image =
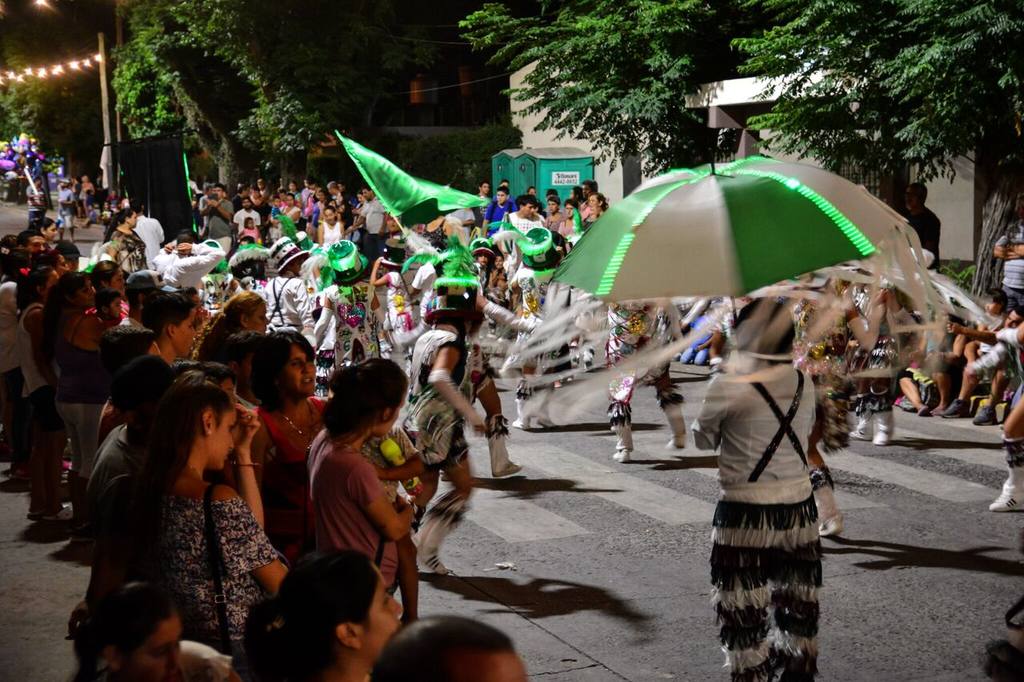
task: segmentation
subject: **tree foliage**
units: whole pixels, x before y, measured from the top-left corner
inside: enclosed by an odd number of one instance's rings
[[[703,161],[710,153],[710,139],[702,113],[686,108],[684,98],[702,83],[734,76],[741,59],[729,42],[735,35],[745,35],[759,20],[759,12],[740,9],[739,3],[728,0],[711,3],[694,0],[568,0],[542,4],[539,17],[517,17],[507,4],[488,3],[461,22],[464,33],[476,49],[494,51],[492,62],[516,70],[535,63],[516,97],[527,103],[526,113],[543,116],[538,128],[589,141],[603,158],[641,157],[647,172]]]
[[[866,12],[863,3],[852,0],[762,0],[758,3],[776,14],[776,26],[736,44],[750,56],[744,71],[774,81],[780,92],[773,110],[751,122],[774,132],[769,145],[787,152],[814,157],[835,168],[846,162],[890,172],[909,166],[923,179],[952,174],[956,157],[971,157],[984,200],[979,265],[973,288],[979,292],[999,279],[999,264],[989,257],[995,240],[1013,219],[1013,194],[1024,188],[1021,181],[1024,158],[1021,117],[1024,106],[1024,11],[1018,0],[879,0]]]
[[[152,0],[127,6],[132,39],[119,56],[118,79],[124,107],[132,112],[133,132],[168,131],[180,128],[182,116],[198,134],[205,147],[222,163],[252,167],[257,155],[277,157],[301,155],[334,128],[364,124],[382,97],[382,87],[410,64],[426,64],[432,53],[420,43],[403,41],[415,33],[399,24],[395,2],[312,0],[299,4],[269,0]]]
[[[0,87],[0,139],[9,139],[23,131],[35,136],[47,153],[60,155],[70,162],[72,172],[95,174],[102,148],[103,136],[98,75],[93,71],[42,80],[27,79],[22,83],[6,83]],[[92,55],[97,47],[97,32],[113,24],[113,12],[104,0],[82,0],[68,6],[62,13],[39,11],[26,2],[24,6],[11,4],[0,20],[0,67],[18,72],[27,67],[40,67]]]
[[[753,122],[773,131],[771,145],[788,152],[814,157],[836,167],[847,160],[891,172],[911,164],[924,179],[952,173],[952,160],[961,155],[975,158],[984,173],[991,173],[1008,164],[1020,163],[1023,149],[1019,116],[1024,107],[1024,14],[1018,0],[879,0],[867,12],[863,3],[852,0],[764,0],[760,3],[776,15],[778,24],[760,34],[736,42],[749,56],[744,72],[775,81],[781,92],[772,111]]]

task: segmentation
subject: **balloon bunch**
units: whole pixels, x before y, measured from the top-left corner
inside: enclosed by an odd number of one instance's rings
[[[41,151],[37,139],[23,132],[8,141],[0,143],[0,172],[7,173],[17,173],[21,159],[24,159],[24,165],[34,176],[38,175],[38,171],[55,171],[62,165],[62,159],[55,157],[49,158]]]

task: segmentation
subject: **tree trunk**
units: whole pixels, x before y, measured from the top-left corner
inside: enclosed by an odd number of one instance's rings
[[[1001,286],[1003,261],[995,259],[992,255],[995,244],[1016,221],[1015,203],[1017,194],[1024,190],[1024,175],[1020,168],[998,168],[993,165],[983,169],[979,162],[977,170],[985,197],[982,212],[982,229],[977,251],[976,260],[977,266],[972,286],[972,294],[981,295],[989,288]]]
[[[281,158],[280,170],[281,172],[281,185],[287,187],[288,182],[293,180],[301,187],[306,176],[307,170],[307,155],[306,151],[298,151],[283,154]]]

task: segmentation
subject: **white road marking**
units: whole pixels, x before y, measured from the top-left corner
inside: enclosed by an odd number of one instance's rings
[[[898,463],[882,458],[867,457],[846,451],[830,458],[827,463],[831,469],[845,471],[893,484],[928,495],[952,502],[969,502],[993,499],[999,491],[971,481]]]
[[[554,539],[587,534],[591,532],[570,520],[533,503],[516,498],[513,493],[486,489],[476,489],[471,499],[469,512],[465,518],[509,542],[519,542]]]
[[[647,481],[626,473],[629,466],[612,462],[610,451],[608,464],[603,464],[548,444],[532,443],[524,448],[513,442],[509,446],[511,458],[518,463],[544,472],[549,475],[574,481],[577,488],[597,490],[586,494],[596,496],[671,525],[700,524],[710,524],[714,513],[714,504]]]

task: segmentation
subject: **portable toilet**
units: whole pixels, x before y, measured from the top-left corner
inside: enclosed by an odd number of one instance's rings
[[[577,148],[563,147],[524,149],[522,155],[515,160],[516,176],[523,183],[517,187],[513,178],[513,188],[518,193],[525,193],[528,186],[535,186],[542,205],[548,189],[555,189],[563,201],[569,197],[572,187],[580,184],[585,180],[593,180],[594,162],[593,156]]]
[[[508,179],[513,186],[515,185],[514,178],[515,171],[514,166],[514,160],[523,153],[523,149],[505,149],[492,156],[491,180],[492,186],[492,197],[502,179]],[[517,196],[518,192],[513,192],[513,196]]]

